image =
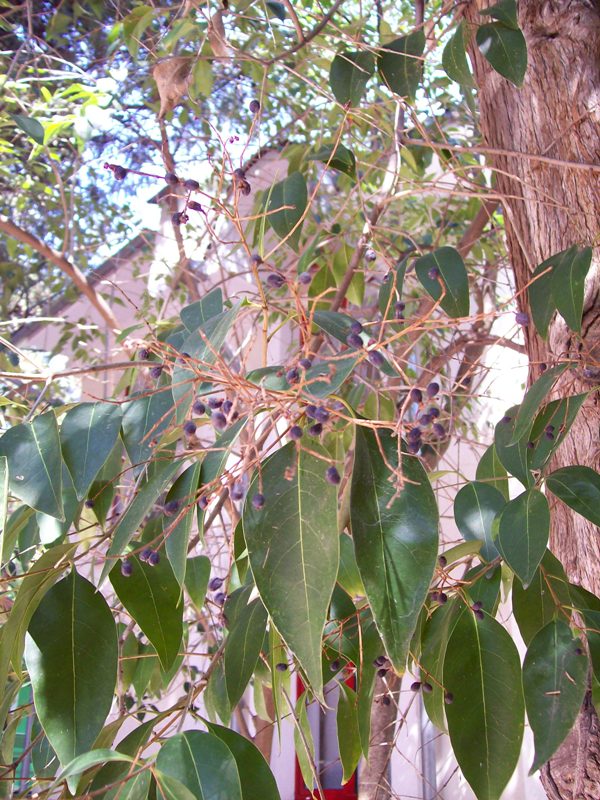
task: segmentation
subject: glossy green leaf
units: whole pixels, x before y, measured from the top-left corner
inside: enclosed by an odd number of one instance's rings
[[[34,772],[36,779],[53,779],[59,768],[59,762],[56,754],[45,735],[37,717],[35,717],[32,725],[31,734],[33,743],[31,753],[31,758]]]
[[[527,44],[521,31],[510,28],[499,22],[482,25],[478,28],[476,34],[476,40],[479,50],[496,72],[506,78],[518,88],[522,85],[527,67]]]
[[[557,258],[560,258],[560,254],[547,259],[536,267],[531,276],[531,282],[527,290],[532,318],[536,328],[541,337],[545,340],[547,336],[549,324],[556,309],[556,305],[552,297],[552,274]]]
[[[353,52],[345,51],[336,55],[332,62],[329,77],[329,83],[336,100],[343,105],[358,106],[365,92],[367,83],[374,71],[375,63],[373,55],[369,52]]]
[[[81,508],[81,504],[77,498],[71,475],[64,461],[62,467],[62,495],[64,520],[60,521],[54,517],[40,512],[36,512],[36,521],[38,528],[38,537],[41,544],[47,546],[61,540],[70,529]]]
[[[522,438],[528,435],[532,427],[534,419],[541,405],[560,377],[570,366],[567,362],[546,370],[527,392],[518,410],[512,429],[512,435],[509,444],[514,445]]]
[[[571,330],[580,333],[583,311],[585,279],[591,265],[592,253],[592,247],[581,248],[572,247],[552,259],[555,263],[551,278],[551,284],[552,296],[557,309]]]
[[[499,0],[499,2],[487,8],[478,10],[480,14],[490,16],[494,19],[502,23],[507,27],[515,30],[519,29],[516,0]]]
[[[197,800],[242,800],[240,780],[235,759],[229,747],[219,738],[209,733],[197,731],[188,731],[172,736],[164,742],[157,756],[156,765],[161,772],[178,780],[188,789]]]
[[[600,527],[600,475],[591,468],[584,466],[567,466],[551,473],[546,480],[546,484],[549,490],[567,505],[581,515],[596,525]]]
[[[35,118],[20,114],[11,114],[10,116],[17,126],[39,145],[44,145],[44,128],[40,122]]]
[[[530,464],[533,469],[542,469],[566,437],[583,404],[588,396],[588,392],[577,395],[565,397],[546,404],[536,417],[529,437],[534,443]],[[553,437],[549,438],[545,429],[550,425],[554,426]]]
[[[322,146],[313,154],[308,157],[308,160],[317,160],[340,172],[344,173],[353,179],[356,179],[356,159],[353,152],[340,143],[336,144]]]
[[[281,239],[285,239],[294,250],[298,251],[299,242],[302,226],[302,220],[308,205],[308,195],[305,177],[299,172],[294,172],[283,180],[275,184],[270,191],[267,208],[268,222],[276,234]]]
[[[550,523],[550,511],[546,497],[539,490],[532,489],[523,493],[507,504],[500,516],[496,544],[502,556],[521,581],[525,587],[529,585],[545,553],[548,542]]]
[[[507,411],[508,422],[501,420],[496,426],[494,436],[494,443],[497,457],[510,474],[515,477],[528,489],[533,483],[533,479],[530,471],[531,467],[531,451],[527,447],[527,440],[524,436],[515,444],[511,444],[515,420],[520,406],[514,406]]]
[[[342,682],[339,686],[339,694],[337,712],[337,730],[340,758],[343,770],[342,784],[347,783],[355,773],[362,752],[358,727],[357,710],[357,696],[353,689]]]
[[[252,479],[243,513],[243,527],[251,567],[259,594],[274,624],[298,660],[317,696],[322,695],[321,638],[338,569],[339,555],[339,539],[337,525],[337,490],[324,479],[328,460],[325,452],[317,444],[311,444],[311,453],[303,449],[297,451],[294,443],[289,443],[265,461],[261,469],[262,491],[267,501],[261,510],[254,509],[250,500],[258,490],[258,475]]]
[[[516,645],[501,624],[486,614],[481,621],[469,610],[460,616],[449,640],[444,661],[444,686],[453,696],[453,702],[445,707],[451,744],[462,772],[479,800],[498,800],[516,766],[520,753],[524,727],[524,705],[521,681],[521,665]]]
[[[572,604],[579,612],[583,618],[585,625],[585,634],[588,642],[590,659],[592,664],[593,673],[596,681],[600,675],[600,598],[584,589],[583,587],[571,584],[569,588]]]
[[[221,475],[232,449],[241,433],[249,421],[247,416],[238,420],[234,423],[220,436],[215,440],[214,444],[206,454],[202,463],[201,481],[203,485],[207,485],[211,483]]]
[[[341,358],[337,357],[330,360],[317,363],[307,370],[304,376],[305,384],[304,391],[313,398],[322,399],[337,392],[341,386],[353,371],[357,364],[357,357],[352,356]]]
[[[458,251],[451,247],[445,246],[415,260],[415,270],[420,281],[426,290],[435,301],[440,299],[440,306],[450,317],[455,318],[469,316],[469,289],[468,276],[463,260]],[[431,278],[428,272],[436,268],[439,272],[439,278]]]
[[[199,796],[191,792],[183,783],[172,776],[163,773],[159,770],[155,769],[155,773],[157,786],[157,797],[161,800],[199,800]]]
[[[120,763],[116,762],[108,764],[96,773],[90,788],[90,792],[95,792],[112,784],[118,784],[101,796],[103,800],[120,800],[119,792],[121,788],[121,782],[131,768],[130,763]],[[141,750],[147,742],[152,732],[153,728],[160,719],[160,715],[147,720],[132,730],[116,747],[117,751],[131,757],[134,760],[138,758]],[[135,766],[136,772],[140,766],[139,761]],[[149,773],[146,769],[141,775]],[[143,784],[138,783],[138,790]]]
[[[286,18],[286,11],[285,7],[283,3],[277,2],[277,0],[266,0],[266,7],[273,13],[271,14],[280,20],[280,21],[284,22]]]
[[[496,452],[495,445],[492,443],[486,450],[482,456],[477,466],[476,473],[476,480],[491,486],[500,492],[507,501],[509,499],[508,478],[506,469],[499,459]]]
[[[224,655],[224,666],[227,692],[231,708],[235,707],[241,698],[255,669],[265,636],[267,624],[267,613],[260,599],[257,598],[240,610],[226,640]]]
[[[10,492],[29,506],[60,520],[65,520],[62,501],[62,459],[57,422],[54,412],[50,411],[34,418],[31,422],[19,424],[8,429],[0,439],[0,456],[5,456],[8,463]]]
[[[422,28],[412,33],[398,38],[385,44],[378,53],[377,66],[381,78],[391,91],[403,97],[413,99],[422,78],[423,70],[423,54],[425,46],[425,35]]]
[[[207,556],[202,555],[188,558],[186,563],[185,586],[194,606],[199,610],[203,607],[206,596],[208,582],[210,577],[211,563]]]
[[[165,526],[165,550],[178,583],[183,586],[186,570],[187,555],[189,539],[196,513],[196,496],[200,480],[201,466],[200,462],[196,462],[187,468],[177,479],[167,494],[165,502],[176,501],[181,504],[181,510],[176,513],[179,520],[172,528],[172,522]],[[183,517],[178,517],[183,511]]]
[[[470,67],[466,57],[465,36],[465,23],[462,19],[455,32],[446,45],[442,55],[442,64],[447,76],[461,85],[470,87],[474,86],[474,82]]]
[[[133,772],[137,773],[119,785],[110,790],[103,796],[102,800],[146,800],[150,789],[152,774],[149,768],[139,771],[142,766],[138,764]],[[181,797],[177,800],[184,800]]]
[[[503,495],[491,485],[475,481],[464,485],[456,495],[454,503],[454,515],[457,526],[462,536],[467,540],[477,540],[482,542],[481,555],[485,560],[490,561],[498,556],[498,550],[493,540],[493,531],[492,526],[495,518],[505,507],[506,501]]]
[[[357,563],[374,619],[394,668],[401,674],[405,669],[408,647],[435,568],[438,543],[438,511],[431,485],[419,460],[415,457],[402,454],[402,475],[405,481],[398,493],[396,484],[390,481],[389,466],[397,467],[399,442],[388,430],[380,431],[377,438],[369,428],[356,426],[355,464],[352,478],[351,525]]]
[[[210,319],[223,313],[223,297],[221,288],[217,287],[208,293],[201,299],[183,308],[180,313],[180,317],[185,327],[189,332],[193,332],[205,324]]]
[[[568,625],[563,620],[553,620],[540,630],[529,645],[523,666],[523,685],[528,719],[534,735],[535,754],[530,774],[537,770],[550,759],[564,740],[574,723],[583,701],[586,689],[588,662],[579,639],[574,637]]]
[[[544,556],[529,585],[525,590],[518,581],[513,583],[512,598],[513,612],[523,639],[526,645],[530,643],[537,632],[555,618],[569,618],[571,601],[568,581],[562,566],[549,550]]]
[[[73,778],[80,775],[87,770],[97,765],[112,762],[131,762],[132,760],[129,756],[107,748],[101,748],[82,753],[74,758],[68,763],[48,789],[49,793],[62,782],[67,781],[71,787]]]
[[[29,623],[26,647],[26,661],[33,688],[36,712],[45,732],[63,767],[67,766],[72,760],[90,750],[110,711],[116,682],[118,653],[116,628],[110,608],[102,596],[91,583],[72,570],[70,574],[48,590]],[[73,789],[73,778],[68,783]]]
[[[121,426],[121,406],[101,402],[78,404],[68,411],[61,424],[60,437],[63,457],[71,475],[78,500],[82,500],[87,494],[94,480],[110,454],[116,442]]]
[[[107,552],[107,557],[100,576],[100,584],[105,579],[117,560],[125,555],[129,543],[141,526],[145,518],[180,466],[178,461],[174,459],[158,462],[153,465],[146,481],[142,483],[136,495],[127,507],[114,529],[111,542]]]
[[[0,560],[3,565],[4,561],[4,546],[8,504],[9,476],[8,459],[4,456],[0,456]]]
[[[118,485],[118,477],[122,471],[124,449],[122,443],[119,438],[91,487],[89,493],[89,497],[92,501],[94,505],[94,514],[102,525],[105,524],[110,511],[114,497],[116,485]]]
[[[236,762],[241,784],[242,800],[281,800],[275,779],[261,752],[252,742],[233,730],[216,724],[208,724],[209,732],[225,743],[231,752]]]
[[[305,786],[311,788],[314,784],[314,775],[315,753],[314,741],[309,722],[307,710],[308,697],[305,690],[296,701],[295,712],[296,719],[294,725],[294,740],[296,757]]]
[[[339,584],[350,597],[365,597],[365,592],[356,561],[352,539],[345,534],[340,534],[340,559],[337,580]]]
[[[162,554],[158,564],[153,566],[131,555],[128,559],[133,569],[132,576],[123,577],[119,563],[114,567],[109,576],[111,583],[123,605],[155,648],[164,670],[168,670],[179,652],[183,631],[182,623],[183,607],[179,585],[169,562]]]
[[[165,388],[161,387],[150,394],[133,398],[123,406],[122,431],[123,441],[128,455],[133,466],[139,468],[145,465],[155,452],[151,442],[158,439],[172,421],[174,408],[173,397],[170,387]]]
[[[467,597],[474,603],[476,602],[481,603],[482,610],[495,617],[500,599],[500,593],[502,573],[502,569],[499,564],[490,569],[488,565],[477,565],[466,572],[462,580],[465,582],[464,586]]]

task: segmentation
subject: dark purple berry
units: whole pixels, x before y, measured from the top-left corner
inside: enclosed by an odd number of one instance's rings
[[[335,673],[339,671],[341,666],[340,661],[336,659],[330,663],[329,667],[331,672]]]
[[[234,170],[233,175],[235,179],[240,180],[245,180],[245,172],[242,168],[238,168]]]
[[[119,165],[115,165],[112,169],[113,175],[115,179],[120,181],[124,180],[128,173],[127,169]]]
[[[515,320],[517,324],[523,326],[527,326],[530,320],[529,315],[525,312],[516,312],[515,316]]]
[[[147,348],[143,348],[139,350],[138,355],[138,359],[141,360],[148,360],[150,357],[150,352]]]
[[[223,400],[219,398],[214,397],[210,397],[207,402],[209,407],[214,410],[217,409],[221,408],[223,404]]]
[[[331,466],[327,468],[325,475],[327,482],[334,485],[338,485],[341,480],[339,473],[335,466]]]
[[[262,257],[258,254],[256,253],[251,256],[251,260],[254,264],[259,265],[260,265],[264,262],[263,261]]]
[[[215,577],[210,580],[208,584],[208,588],[211,592],[218,591],[222,587],[224,580],[218,577]]]
[[[266,282],[268,286],[274,289],[279,289],[284,285],[285,281],[284,277],[276,273],[272,273],[267,276]]]
[[[144,548],[139,555],[139,559],[140,561],[147,562],[152,552],[153,552],[151,548]]]
[[[201,509],[204,510],[208,507],[209,503],[209,499],[205,496],[201,496],[198,501],[198,504]]]
[[[507,424],[511,422],[512,420],[512,418],[510,416],[506,415],[499,421],[503,424]]]
[[[575,650],[575,654],[579,656],[583,655],[584,653],[584,651],[582,647],[576,647]]]
[[[321,423],[315,423],[308,428],[308,433],[312,436],[320,436],[323,430],[323,427]]]
[[[190,191],[197,191],[201,188],[199,182],[193,179],[186,179],[183,183],[184,188]]]
[[[421,390],[417,388],[413,388],[410,392],[409,397],[412,403],[421,403],[423,398]]]
[[[261,493],[256,493],[252,498],[251,502],[254,509],[261,510],[265,505],[266,500],[265,496]]]
[[[164,511],[167,516],[171,516],[175,514],[179,510],[180,506],[180,501],[173,499],[165,503],[164,507]]]
[[[251,192],[251,184],[247,181],[245,180],[240,182],[240,190],[241,194],[245,196],[249,196]]]
[[[471,606],[474,611],[480,610],[483,608],[483,604],[482,601],[476,601]]]
[[[440,389],[440,385],[436,382],[432,382],[428,384],[426,391],[427,391],[427,397],[431,398],[435,397],[438,393]]]
[[[128,560],[126,559],[121,562],[121,572],[122,576],[126,577],[130,577],[133,572],[133,564]]]
[[[377,368],[381,368],[385,363],[385,359],[383,355],[379,351],[375,350],[371,350],[368,354],[368,359],[371,364]]]
[[[547,364],[545,363],[541,363],[540,366],[540,371],[543,372],[547,369]]]
[[[434,418],[438,418],[440,415],[440,411],[437,407],[433,406],[432,406],[427,410],[427,414],[431,417]]]
[[[358,321],[356,320],[351,323],[350,328],[350,332],[356,334],[360,334],[363,330],[363,325]]]
[[[449,693],[448,691],[444,693],[444,702],[447,706],[448,705],[452,704],[454,700],[454,696],[450,691]]]
[[[303,272],[298,275],[298,282],[301,284],[306,285],[310,284],[312,280],[312,275],[308,272]]]
[[[303,435],[303,431],[301,427],[297,425],[293,425],[289,431],[289,435],[292,440],[297,440],[301,439]]]
[[[483,610],[479,609],[478,609],[474,611],[475,616],[480,620],[480,621],[484,619],[485,616]]]
[[[405,302],[399,301],[395,303],[394,308],[395,312],[398,314],[402,314],[406,307],[406,306]]]
[[[429,414],[425,413],[420,416],[418,421],[420,425],[427,426],[432,423],[432,418]]]
[[[411,441],[415,441],[420,439],[421,437],[422,432],[420,428],[421,427],[415,426],[409,431],[408,435],[408,439]]]
[[[284,672],[287,671],[288,667],[287,663],[282,662],[277,664],[276,663],[275,669],[280,672]]]
[[[388,669],[383,667],[379,669],[378,668],[377,675],[382,678],[388,673]]]
[[[411,691],[416,692],[420,691],[422,685],[420,681],[416,681],[411,684],[410,689]]]
[[[391,701],[389,696],[388,695],[384,695],[381,699],[382,704],[387,706],[391,704]]]
[[[426,682],[425,681],[422,685],[422,691],[425,693],[432,693],[433,691],[433,687],[430,683]]]
[[[386,656],[382,655],[375,657],[373,664],[374,666],[379,667],[383,666],[386,662],[387,660]]]
[[[196,400],[193,405],[192,408],[193,412],[198,415],[202,415],[206,412],[206,408],[205,404],[201,401],[200,400]]]
[[[370,249],[367,249],[365,253],[365,259],[369,262],[373,262],[376,260],[377,256],[374,250]]]
[[[169,172],[170,173],[166,173],[164,178],[166,183],[173,186],[179,184],[179,179],[175,173]]]
[[[311,368],[312,366],[312,362],[310,359],[306,358],[302,358],[299,360],[299,364],[303,369],[307,370]]]
[[[317,409],[316,405],[312,404],[308,404],[305,409],[306,416],[310,418],[314,419],[316,414]]]
[[[418,441],[409,442],[407,446],[407,450],[409,453],[414,455],[418,454],[418,453],[421,448],[422,443],[419,439]]]
[[[216,594],[213,599],[214,599],[215,604],[216,602],[219,606],[224,604],[226,599],[226,595],[221,592]]]
[[[150,555],[148,556],[147,563],[151,566],[157,566],[160,560],[160,554],[156,551],[151,551]]]
[[[187,205],[188,209],[193,210],[200,212],[204,210],[202,205],[198,202],[196,201],[190,200]]]
[[[298,368],[292,368],[286,372],[286,379],[289,384],[294,384],[299,382],[300,378],[300,374]]]
[[[255,114],[259,112],[261,107],[259,101],[255,99],[252,99],[249,105],[249,109],[251,113]]]
[[[87,508],[93,508],[95,504],[93,499],[89,498],[85,500],[84,505]]]
[[[440,271],[437,267],[433,267],[428,270],[427,274],[430,280],[439,280],[440,276]]]
[[[190,219],[184,211],[180,211],[174,213],[171,218],[173,225],[179,225],[184,224]]]
[[[545,431],[544,436],[545,434],[546,439],[550,440],[550,441],[554,440],[555,436],[553,432],[549,431]]]
[[[358,348],[362,348],[363,344],[362,338],[358,334],[350,333],[346,338],[346,342],[349,347]]]
[[[330,416],[329,411],[322,407],[318,407],[315,411],[314,418],[319,422],[324,423],[328,421]]]
[[[445,555],[441,554],[438,558],[438,562],[439,566],[443,568],[447,566],[447,559]]]
[[[440,423],[435,423],[433,424],[432,429],[435,435],[441,438],[443,438],[446,434],[446,430],[444,426]]]
[[[548,433],[554,433],[555,429],[555,426],[551,424],[548,424],[545,428],[545,432]]]
[[[528,441],[526,445],[527,449],[531,449],[530,450],[535,448],[535,443],[532,441]]]
[[[442,592],[439,592],[438,597],[438,601],[440,604],[444,604],[448,601],[448,597],[446,593]]]
[[[197,425],[192,421],[190,420],[184,423],[183,430],[186,436],[192,436],[196,433]]]
[[[211,416],[211,421],[214,427],[219,430],[225,430],[227,426],[227,418],[222,412],[218,411],[214,411]]]
[[[224,400],[221,409],[223,413],[228,415],[231,411],[233,407],[233,402],[230,400]]]
[[[237,501],[242,500],[244,496],[244,486],[239,482],[235,482],[231,488],[230,492],[230,496],[232,500]]]
[[[155,366],[150,369],[149,373],[150,375],[153,379],[159,379],[162,373],[162,366]]]

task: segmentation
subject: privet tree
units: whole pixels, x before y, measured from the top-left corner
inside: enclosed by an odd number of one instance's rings
[[[14,329],[63,281],[76,281],[130,358],[110,400],[66,404],[51,377],[21,370],[19,346],[3,333],[3,434],[0,440],[0,510],[4,623],[0,640],[3,788],[6,797],[25,760],[33,764],[31,784],[39,797],[277,798],[278,793],[267,763],[274,728],[285,718],[294,720],[298,757],[306,784],[323,794],[306,718],[306,701],[323,702],[326,683],[343,684],[338,715],[340,754],[346,781],[362,756],[361,797],[385,797],[395,718],[415,690],[435,726],[448,732],[460,769],[480,800],[499,798],[519,759],[526,717],[536,743],[533,763],[550,798],[596,798],[600,783],[597,702],[600,621],[598,534],[597,312],[599,8],[592,2],[403,3],[369,9],[338,1],[317,10],[309,3],[121,5],[114,19],[104,17],[104,4],[41,4],[36,14],[11,7],[4,16],[7,74],[2,112],[4,276],[31,266],[40,279],[19,295],[19,280],[9,285]],[[86,275],[86,242],[117,241],[126,212],[109,211],[148,180],[169,189],[170,217],[179,257],[171,289],[179,308],[148,298],[134,329],[119,331],[119,316]],[[530,386],[498,422],[473,476],[462,476],[452,511],[463,541],[440,542],[437,484],[446,451],[464,434],[475,435],[482,357],[487,347],[510,347],[530,357]],[[105,156],[72,122],[92,102],[110,110]],[[247,162],[260,148],[277,152],[289,168],[258,193]],[[522,663],[513,637],[498,620],[501,579],[527,652]],[[210,292],[200,287],[196,252],[221,265]],[[24,754],[15,752],[15,735],[23,719],[30,719],[31,744]],[[119,67],[123,88],[108,94],[96,82]],[[97,181],[76,178],[85,159],[95,159]],[[516,312],[515,323],[497,335],[494,319]],[[300,676],[304,690],[294,705],[290,675]],[[273,340],[288,342],[286,357],[275,361]],[[47,189],[31,214],[31,195],[44,184]],[[15,698],[30,683],[34,705]],[[71,121],[55,127],[67,105]]]

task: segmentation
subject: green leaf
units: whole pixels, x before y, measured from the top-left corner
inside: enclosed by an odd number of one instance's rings
[[[36,521],[38,528],[39,541],[44,545],[47,546],[60,540],[66,535],[79,512],[82,504],[78,501],[73,484],[73,480],[65,463],[63,461],[62,466],[62,494],[64,521],[59,521],[54,517],[40,512],[36,512]]]
[[[209,557],[201,555],[196,557],[188,558],[187,562],[185,578],[185,586],[192,601],[197,610],[200,610],[204,605],[211,567]]]
[[[506,78],[518,88],[522,85],[527,67],[527,44],[521,31],[507,27],[499,22],[481,25],[476,31],[476,40],[479,50],[496,72]]]
[[[111,452],[117,440],[121,425],[121,411],[120,406],[102,402],[78,404],[67,413],[61,424],[60,437],[63,457],[71,475],[77,497],[80,501],[86,496],[92,484]]]
[[[379,73],[383,81],[391,91],[403,97],[413,99],[415,95],[422,77],[423,69],[423,54],[425,46],[425,35],[422,28],[412,33],[398,38],[386,44],[378,51],[377,65]]]
[[[358,360],[355,356],[348,357],[335,357],[328,361],[323,361],[315,364],[305,372],[304,377],[305,384],[304,389],[306,393],[314,398],[322,399],[337,392],[344,382],[353,371]]]
[[[130,768],[128,763],[110,763],[97,772],[91,785],[90,792],[94,792],[112,784],[118,784],[109,790],[102,796],[102,800],[122,800],[119,792],[122,788],[120,783],[128,773]],[[151,735],[153,728],[160,719],[160,715],[147,720],[132,730],[116,747],[119,753],[123,753],[136,761],[139,756],[140,752]],[[147,770],[140,775],[149,774]],[[139,762],[135,768],[139,769]]]
[[[329,77],[329,83],[335,98],[342,105],[358,106],[365,92],[367,84],[375,69],[375,61],[373,55],[369,52],[356,52],[344,51],[335,56],[331,65]]]
[[[0,456],[0,562],[4,564],[4,547],[7,518],[9,483],[9,476],[8,459],[4,456]]]
[[[557,256],[552,257],[555,264],[551,276],[551,288],[554,304],[570,329],[581,334],[581,327],[584,299],[584,289],[585,279],[591,266],[592,248],[588,247],[582,248],[572,247]]]
[[[493,442],[486,450],[478,463],[476,471],[476,480],[491,486],[500,492],[507,501],[509,498],[508,479],[507,472],[505,468],[498,458]]]
[[[524,706],[519,655],[513,641],[502,625],[486,614],[483,620],[478,620],[473,613],[467,611],[460,616],[448,643],[443,670],[445,689],[453,695],[453,702],[445,707],[451,743],[461,770],[479,800],[498,800],[516,766],[520,754],[524,725]]]
[[[531,282],[527,290],[532,318],[538,332],[543,339],[547,340],[548,327],[556,308],[551,292],[552,282],[552,274],[557,258],[560,258],[560,254],[547,259],[536,267],[532,274]]]
[[[253,743],[238,733],[228,728],[214,724],[208,724],[210,733],[222,740],[231,752],[236,762],[241,783],[242,800],[280,800],[279,792],[273,775],[268,764],[259,750]]]
[[[274,16],[283,22],[286,20],[286,13],[285,6],[281,3],[276,0],[266,0],[266,7],[271,11],[273,16]]]
[[[513,612],[523,639],[526,645],[530,643],[537,632],[555,618],[569,618],[571,602],[568,581],[562,566],[550,551],[546,551],[541,563],[528,587],[524,589],[519,582],[513,582],[512,599]]]
[[[44,128],[37,119],[20,114],[11,114],[10,116],[18,127],[22,130],[39,145],[44,145]]]
[[[156,782],[160,800],[199,800],[199,796],[192,793],[182,782],[171,776],[165,774],[155,769]]]
[[[199,800],[242,800],[240,780],[235,759],[229,747],[219,738],[209,733],[197,731],[189,731],[173,736],[164,742],[157,756],[156,765],[161,772],[178,780]]]
[[[339,685],[339,692],[337,712],[337,730],[340,758],[343,770],[342,785],[346,783],[351,779],[355,772],[362,752],[358,727],[357,710],[357,696],[353,689],[342,682]]]
[[[550,513],[547,498],[540,492],[532,488],[509,502],[501,513],[496,544],[504,559],[519,578],[525,587],[529,585],[544,555],[548,542],[550,522]]]
[[[302,226],[302,220],[308,205],[308,196],[305,178],[300,172],[294,172],[283,180],[273,185],[270,192],[267,208],[268,222],[278,237],[284,239],[289,236],[286,241],[297,253]]]
[[[317,696],[322,696],[321,639],[330,600],[337,576],[339,557],[339,538],[337,526],[337,490],[325,480],[328,456],[317,444],[311,444],[311,452],[301,449],[297,451],[294,443],[289,443],[264,462],[261,469],[261,490],[267,500],[261,511],[253,508],[251,499],[259,488],[258,475],[253,476],[243,511],[243,528],[252,571],[259,594],[275,626],[295,656]]]
[[[158,389],[150,394],[134,398],[123,406],[122,432],[123,442],[133,467],[143,466],[152,456],[155,449],[150,441],[158,440],[161,434],[172,421],[174,407],[172,390],[168,387]]]
[[[530,438],[534,443],[534,448],[531,455],[531,469],[541,469],[567,436],[572,425],[578,413],[588,396],[588,392],[578,395],[565,397],[546,404],[536,417],[530,433]],[[549,438],[546,434],[546,428],[550,425],[554,426],[553,438]]]
[[[447,75],[462,86],[473,87],[474,82],[466,55],[465,40],[465,24],[463,19],[459,24],[455,32],[446,45],[442,55],[442,65]]]
[[[33,768],[36,779],[53,779],[59,767],[58,759],[45,734],[36,716],[33,721],[31,733],[33,744],[31,754]]]
[[[502,572],[501,566],[498,565],[491,569],[486,565],[477,565],[466,572],[462,579],[466,583],[464,584],[467,597],[474,603],[477,602],[481,603],[481,609],[494,617],[499,604]]]
[[[236,617],[226,641],[224,655],[224,665],[227,693],[231,707],[234,708],[240,700],[255,669],[265,636],[267,624],[267,613],[260,599],[256,598],[242,609]]]
[[[513,406],[507,412],[508,421],[500,421],[496,426],[494,436],[494,443],[497,457],[512,476],[516,477],[527,489],[534,483],[530,471],[531,451],[527,447],[527,439],[524,437],[515,444],[511,445],[515,420],[520,406]]]
[[[317,160],[328,165],[329,168],[332,168],[345,174],[355,180],[356,178],[356,160],[353,152],[340,143],[336,145],[324,145],[316,152],[309,156],[307,160]]]
[[[72,785],[72,778],[81,774],[92,767],[111,762],[127,762],[131,763],[132,759],[127,755],[105,748],[100,749],[94,749],[77,756],[69,762],[48,789],[50,793],[61,783],[66,780]]]
[[[600,475],[591,468],[583,466],[568,466],[555,471],[547,477],[546,482],[548,489],[568,506],[596,525],[600,527]]]
[[[496,4],[487,8],[479,10],[479,14],[489,16],[502,23],[507,27],[514,30],[519,30],[519,26],[517,14],[517,6],[515,0],[500,0]]]
[[[399,441],[386,430],[380,431],[378,436],[365,427],[357,426],[355,461],[352,479],[351,510],[351,525],[357,563],[374,619],[394,668],[400,673],[404,671],[410,641],[435,568],[438,543],[438,511],[431,485],[419,460],[403,453],[401,471],[404,482],[399,488],[390,479],[390,466],[397,469]]]
[[[351,333],[351,326],[355,321],[352,317],[341,312],[335,312],[323,310],[316,310],[313,315],[313,322],[320,328],[327,333],[345,344],[347,336]]]
[[[116,629],[112,613],[105,600],[92,584],[74,571],[57,583],[45,594],[43,603],[38,606],[29,624],[26,645],[26,662],[33,689],[36,712],[50,743],[64,768],[75,758],[89,751],[103,726],[112,704],[117,675],[118,650]],[[73,780],[69,778],[69,786],[73,791]]]
[[[153,465],[149,473],[147,481],[141,485],[136,495],[120,518],[112,534],[112,540],[107,552],[105,561],[100,578],[100,584],[104,581],[116,561],[125,555],[127,546],[134,535],[140,528],[144,519],[180,466],[178,460],[166,460]]]
[[[468,316],[469,312],[469,291],[468,276],[463,260],[458,251],[451,247],[442,247],[416,260],[415,267],[418,278],[426,290],[435,301],[439,300],[444,292],[444,297],[440,301],[441,308],[452,318]],[[430,269],[438,269],[440,277],[432,279],[429,275]]]
[[[248,422],[248,417],[243,417],[230,426],[222,435],[217,438],[214,444],[206,454],[202,464],[201,479],[202,485],[208,485],[220,477],[234,445],[242,431]]]
[[[135,556],[129,556],[129,561],[133,569],[132,575],[127,577],[122,575],[120,565],[116,565],[110,573],[109,577],[114,589],[123,605],[155,648],[163,669],[168,671],[178,654],[183,632],[182,622],[183,606],[179,585],[168,560],[162,557],[156,566],[141,561]]]
[[[493,531],[492,526],[495,518],[505,507],[506,501],[503,495],[496,489],[490,485],[476,481],[467,484],[460,489],[455,498],[454,505],[454,515],[457,526],[462,536],[467,540],[477,540],[482,542],[481,555],[487,561],[491,561],[499,555],[497,547],[493,540]]]
[[[310,787],[314,786],[314,771],[315,753],[314,742],[308,717],[307,708],[308,698],[307,693],[305,690],[296,701],[295,711],[296,721],[294,727],[294,741],[296,757],[305,786]]]
[[[8,463],[10,492],[32,508],[64,521],[64,514],[62,500],[62,459],[57,422],[54,412],[50,411],[34,418],[31,422],[20,424],[8,429],[0,439],[0,456],[5,456]]]
[[[147,800],[152,778],[152,774],[149,768],[139,772],[132,777],[107,792],[101,800]],[[139,764],[135,768],[137,769],[141,768]],[[181,797],[177,800],[184,800]]]
[[[581,647],[581,641],[573,636],[568,625],[563,620],[553,620],[539,631],[530,644],[523,665],[523,682],[527,715],[534,735],[535,753],[530,775],[550,759],[564,740],[574,724],[585,695],[588,660]]]
[[[572,366],[568,363],[563,363],[546,370],[536,382],[531,386],[520,405],[514,422],[511,439],[509,444],[513,445],[524,437],[529,438],[529,433],[532,427],[535,416],[544,400],[562,374]]]
[[[122,469],[123,461],[123,446],[119,438],[97,477],[90,489],[89,496],[92,500],[94,504],[94,513],[101,524],[105,524],[113,502],[116,487]]]
[[[365,597],[365,590],[356,561],[352,539],[343,532],[340,536],[340,558],[339,569],[337,579],[338,583],[350,597]]]
[[[188,546],[189,539],[196,511],[196,494],[200,483],[201,463],[197,462],[187,468],[177,479],[167,494],[165,501],[178,501],[186,511],[174,527],[166,526],[165,535],[165,551],[179,585],[183,586],[185,577]],[[178,516],[182,512],[177,512]]]
[[[208,320],[223,313],[223,297],[221,288],[217,287],[207,294],[201,299],[183,308],[180,313],[180,317],[185,327],[189,332],[193,332],[204,325]]]

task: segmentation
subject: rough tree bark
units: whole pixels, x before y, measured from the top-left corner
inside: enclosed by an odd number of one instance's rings
[[[481,129],[486,146],[599,167],[600,161],[600,0],[518,0],[519,21],[527,41],[529,62],[523,87],[518,89],[492,70],[474,45],[470,50],[479,91]],[[593,266],[586,282],[584,318],[581,338],[569,331],[560,317],[552,319],[547,343],[542,341],[530,325],[526,335],[530,366],[530,381],[539,376],[543,362],[549,364],[568,355],[580,358],[580,366],[557,386],[557,396],[590,390],[594,383],[583,374],[600,375],[600,274],[600,172],[506,154],[494,156],[497,184],[504,197],[508,245],[522,311],[527,309],[524,289],[536,264],[574,244],[595,246]],[[600,724],[588,695],[573,731],[542,773],[542,784],[551,800],[596,800],[600,795]],[[600,596],[600,531],[558,501],[554,503],[550,547],[565,566],[569,579]],[[569,436],[557,453],[552,467],[579,464],[600,469],[600,406],[596,393],[585,404]],[[479,24],[490,19],[479,17],[478,10],[491,4],[488,0],[472,0],[465,9],[466,19]]]

